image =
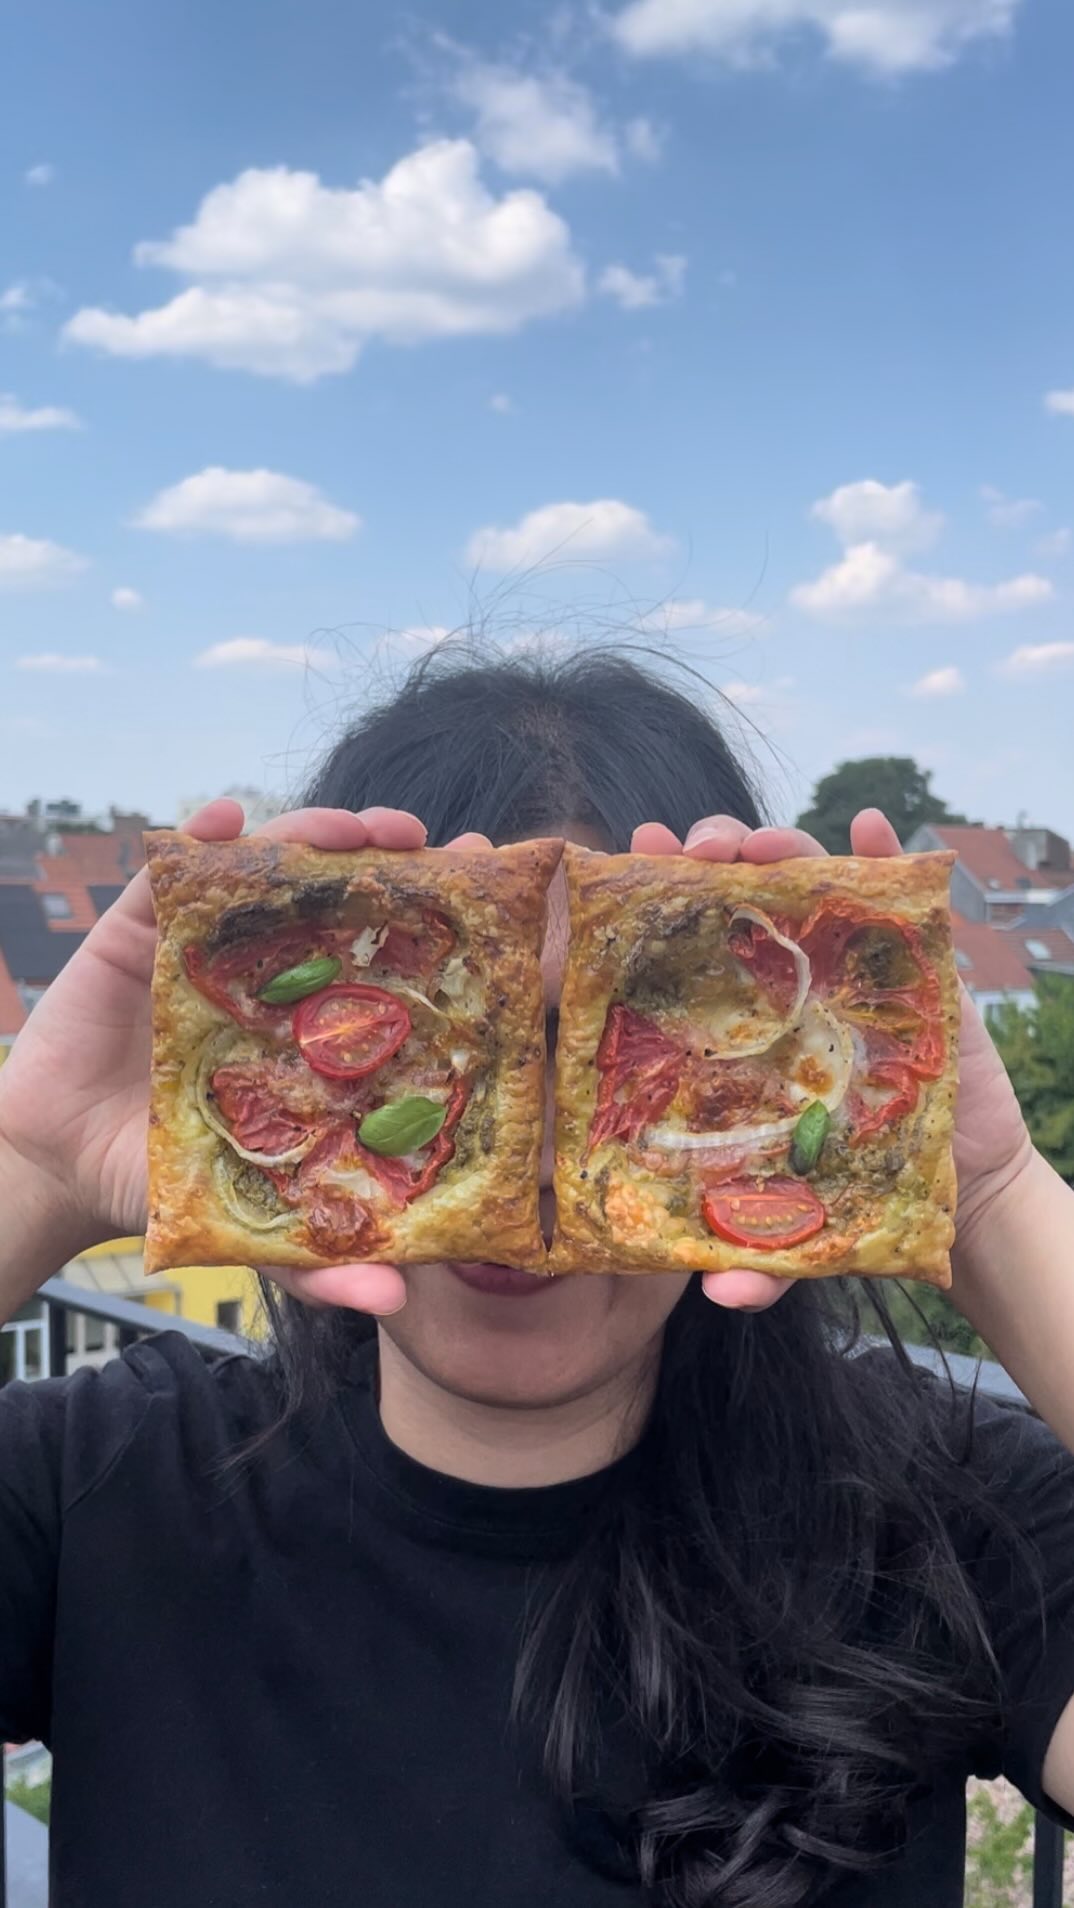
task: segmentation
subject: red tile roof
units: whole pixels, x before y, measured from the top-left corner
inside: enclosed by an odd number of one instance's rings
[[[36,874],[30,883],[24,877],[0,875],[0,885],[31,885],[38,895],[59,894],[68,902],[70,913],[60,918],[48,918],[48,931],[61,934],[68,932],[87,933],[100,912],[90,889],[122,889],[129,877],[145,860],[140,834],[114,832],[106,834],[71,834],[63,836],[61,852],[55,855],[41,853],[36,856]]]
[[[1032,991],[1039,973],[1048,969],[1048,960],[1064,966],[1074,965],[1074,937],[1059,928],[1040,930],[1030,927],[1011,929],[984,923],[969,922],[953,909],[952,914],[953,938],[957,952],[968,958],[969,965],[959,964],[959,971],[967,987],[974,992]],[[1047,947],[1048,959],[1036,958],[1027,946],[1029,940]]]
[[[1032,991],[1035,979],[1029,968],[1020,937],[986,923],[969,922],[953,909],[952,914],[953,939],[957,953],[968,958],[969,966],[959,962],[959,971],[966,986],[973,992]]]
[[[1074,871],[1067,874],[1054,870],[1028,868],[1017,856],[1003,829],[963,825],[930,824],[933,833],[944,847],[955,850],[962,866],[986,891],[1015,891],[1025,887],[1053,889],[1074,883]]]
[[[1048,961],[1067,966],[1074,965],[1074,937],[1062,928],[1049,928],[1041,929],[1024,924],[1021,928],[1011,931],[1010,939],[1020,941],[1028,961],[1040,970],[1046,971]],[[1048,952],[1047,961],[1035,955],[1028,945],[1029,941],[1047,948]]]

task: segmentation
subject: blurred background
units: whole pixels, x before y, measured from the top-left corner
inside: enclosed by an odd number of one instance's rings
[[[953,847],[956,946],[964,980],[986,1010],[1039,1144],[1074,1180],[1074,618],[1074,262],[1069,237],[1074,9],[1064,0],[624,0],[497,6],[434,0],[404,12],[382,0],[190,0],[182,7],[41,0],[7,25],[0,88],[0,1062],[42,990],[140,864],[142,826],[182,821],[209,794],[237,792],[253,823],[285,806],[349,713],[455,630],[476,627],[507,647],[627,638],[696,666],[779,820],[801,817],[836,852],[862,802],[885,805],[909,845]],[[249,1280],[237,1272],[187,1271],[144,1281],[137,1240],[119,1241],[67,1269],[86,1294],[141,1301],[206,1328],[253,1329]],[[110,1356],[125,1327],[70,1309],[61,1340],[35,1306],[0,1333],[0,1380]],[[995,1868],[979,1903],[1021,1900],[1023,1839],[997,1818],[980,1843]],[[929,1322],[956,1351],[980,1349],[939,1295],[924,1293]]]

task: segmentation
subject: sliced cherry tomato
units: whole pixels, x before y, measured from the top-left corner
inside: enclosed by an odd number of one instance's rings
[[[810,1185],[792,1177],[746,1177],[724,1182],[705,1193],[702,1204],[703,1217],[712,1231],[733,1244],[764,1250],[778,1250],[792,1247],[821,1232],[826,1220],[825,1208]]]
[[[610,1139],[635,1140],[646,1126],[659,1119],[676,1094],[686,1057],[680,1047],[651,1021],[623,1003],[610,1007],[595,1059],[600,1075],[596,1108],[589,1135],[588,1151]]]
[[[336,1079],[359,1079],[375,1071],[398,1051],[411,1032],[411,1017],[404,1003],[388,991],[362,984],[332,986],[304,1001],[295,1009],[292,1022],[294,1038],[306,1061],[315,1071]]]
[[[422,913],[420,928],[412,929],[392,923],[371,964],[372,970],[382,970],[406,979],[427,977],[454,948],[456,936],[448,923],[441,915],[429,910]]]

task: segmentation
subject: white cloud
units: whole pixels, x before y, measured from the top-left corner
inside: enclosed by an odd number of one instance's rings
[[[905,568],[897,555],[872,541],[850,546],[842,558],[814,580],[794,587],[789,596],[794,607],[815,618],[846,620],[882,619],[913,624],[958,623],[1030,609],[1052,598],[1054,591],[1050,580],[1030,572],[993,585],[973,584],[959,578],[922,573]]]
[[[812,505],[811,516],[829,525],[844,547],[871,542],[885,549],[905,552],[926,548],[934,542],[943,525],[943,514],[924,510],[918,485],[910,480],[887,486],[873,478],[842,485]]]
[[[53,652],[46,652],[38,654],[25,655],[17,659],[16,668],[47,673],[69,674],[106,673],[106,666],[100,658],[90,655],[65,655]]]
[[[223,536],[239,542],[268,543],[350,540],[362,522],[356,514],[328,502],[314,484],[266,469],[239,471],[209,467],[158,493],[134,519],[135,527],[172,533],[193,533]]]
[[[46,406],[28,409],[20,405],[12,394],[0,393],[0,435],[56,429],[82,429],[81,420],[70,410],[62,407]]]
[[[630,155],[644,163],[655,164],[662,158],[667,133],[644,116],[638,116],[628,121],[623,129],[623,142]]]
[[[679,631],[697,630],[735,636],[749,634],[770,625],[770,619],[761,614],[736,607],[711,605],[702,599],[673,599],[662,603],[639,619],[639,625],[642,629],[669,633]]]
[[[1023,527],[1045,508],[1039,500],[1030,498],[1016,499],[1007,497],[1002,491],[991,485],[981,485],[980,493],[989,520],[995,527],[1003,529],[1015,529]]]
[[[36,302],[30,287],[25,281],[16,281],[0,292],[0,332],[16,332],[23,328],[26,314],[33,309]]]
[[[618,143],[613,130],[602,122],[590,91],[564,73],[554,71],[541,76],[507,66],[463,58],[449,90],[458,101],[476,115],[475,142],[504,171],[556,185],[578,171],[618,172]]]
[[[407,626],[398,632],[399,639],[423,646],[436,646],[452,633],[448,626],[440,625]]]
[[[623,310],[633,310],[664,304],[681,295],[684,284],[687,261],[683,255],[663,255],[656,256],[654,272],[647,274],[638,274],[620,264],[609,265],[600,276],[599,290],[617,299]]]
[[[657,556],[671,547],[672,540],[655,532],[644,512],[616,499],[599,499],[589,503],[559,502],[534,509],[512,527],[485,526],[474,534],[467,545],[466,560],[475,567],[498,571],[527,568],[553,557],[574,561],[608,561]]]
[[[194,667],[213,668],[236,666],[274,670],[292,667],[314,667],[324,659],[324,652],[307,644],[287,645],[274,643],[262,638],[252,637],[239,637],[213,644],[194,658]]]
[[[24,174],[24,183],[31,187],[44,187],[52,183],[56,175],[56,167],[50,163],[38,163],[28,168]]]
[[[1056,641],[1035,645],[1023,645],[1018,647],[997,666],[1001,674],[1012,677],[1027,677],[1040,675],[1074,665],[1074,641]]]
[[[732,703],[752,728],[766,734],[786,733],[794,727],[799,708],[794,695],[795,679],[787,674],[768,681],[731,680],[720,684],[720,697]],[[717,718],[721,712],[717,703]]]
[[[626,51],[638,57],[685,56],[707,53],[739,65],[759,62],[772,55],[781,42],[792,42],[806,32],[819,36],[829,57],[879,77],[949,67],[974,41],[1004,38],[1012,31],[1020,0],[633,0],[612,20],[613,35]]]
[[[1057,528],[1041,537],[1034,545],[1035,554],[1044,559],[1063,557],[1070,550],[1074,533],[1070,527],[1063,526]]]
[[[1074,389],[1055,389],[1047,393],[1044,401],[1047,410],[1055,414],[1074,416]]]
[[[14,533],[0,536],[0,589],[34,588],[69,582],[86,567],[86,559],[48,539],[37,539]]]
[[[812,505],[811,516],[828,524],[844,547],[844,556],[814,580],[800,584],[790,591],[790,603],[810,616],[848,621],[874,619],[918,624],[963,622],[1028,609],[1052,598],[1055,589],[1048,579],[1030,572],[992,585],[973,584],[963,579],[912,570],[902,560],[908,552],[932,544],[943,524],[942,514],[925,510],[917,484],[907,480],[893,486],[867,480],[842,486]]]
[[[145,606],[145,599],[138,590],[128,586],[119,586],[112,591],[110,599],[112,606],[120,611],[135,612],[142,610]]]
[[[488,400],[489,408],[500,414],[507,415],[513,411],[514,406],[510,396],[504,393],[495,393]]]
[[[913,696],[926,699],[941,698],[962,693],[966,687],[965,679],[961,671],[955,666],[944,666],[926,673],[911,686],[910,692]]]
[[[585,294],[584,272],[566,224],[534,189],[518,189],[495,198],[480,178],[476,148],[468,140],[440,140],[408,154],[379,181],[364,181],[354,188],[328,188],[315,173],[276,168],[248,170],[206,194],[193,221],[162,242],[144,242],[135,248],[136,263],[171,270],[194,282],[167,303],[132,316],[91,307],[80,310],[65,326],[64,337],[118,356],[198,358],[214,365],[304,382],[351,369],[365,343],[376,337],[398,346],[454,336],[512,333],[530,321],[577,306]]]

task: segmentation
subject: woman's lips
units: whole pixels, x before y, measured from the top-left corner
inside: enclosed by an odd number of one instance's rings
[[[556,1282],[549,1277],[492,1263],[465,1263],[446,1262],[452,1274],[470,1288],[483,1293],[503,1297],[529,1297],[552,1288]]]

